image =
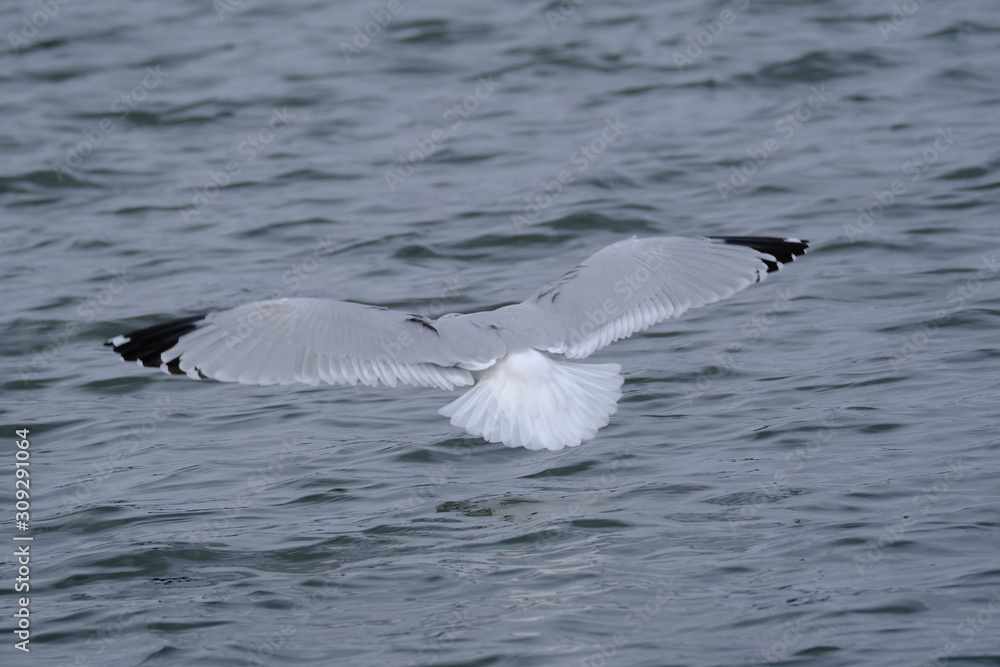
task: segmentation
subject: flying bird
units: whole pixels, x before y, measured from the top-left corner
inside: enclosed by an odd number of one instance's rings
[[[533,450],[560,450],[593,438],[616,411],[623,381],[618,363],[585,364],[564,360],[585,358],[598,349],[663,320],[732,295],[757,282],[807,250],[808,242],[792,238],[752,237],[633,237],[602,249],[522,302],[485,312],[446,315],[435,319],[376,306],[314,298],[283,298],[253,302],[229,309],[183,318],[117,336],[105,342],[125,359],[170,373],[248,385],[307,384],[421,385],[449,390],[471,386],[464,394],[439,410],[452,424],[488,441]]]

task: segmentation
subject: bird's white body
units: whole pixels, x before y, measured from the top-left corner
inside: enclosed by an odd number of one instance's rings
[[[474,387],[438,411],[455,425],[490,442],[501,442],[513,447],[523,446],[528,449],[561,449],[594,437],[599,429],[607,424],[611,415],[616,411],[623,381],[618,364],[587,364],[559,361],[542,352],[530,348],[506,354],[504,359],[485,371],[481,371]]]
[[[592,438],[616,410],[623,380],[618,364],[582,364],[559,360],[556,354],[574,360],[660,321],[731,295],[756,282],[806,250],[806,241],[755,237],[702,238],[658,237],[623,241],[607,247],[521,303],[486,312],[446,316],[434,319],[362,304],[310,298],[291,298],[254,302],[230,309],[170,322],[116,337],[107,342],[124,358],[171,373],[255,385],[288,384],[410,384],[450,389],[473,385],[466,393],[439,411],[469,433],[513,447],[558,450]]]

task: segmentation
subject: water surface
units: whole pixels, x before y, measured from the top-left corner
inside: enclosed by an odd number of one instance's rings
[[[6,537],[31,535],[31,655],[16,650],[8,630],[4,665],[588,665],[666,666],[1000,664],[1000,568],[998,564],[998,242],[1000,27],[993,3],[747,2],[283,3],[69,3],[24,37],[42,4],[7,4],[0,12],[8,49],[0,55],[2,312]],[[186,380],[123,364],[100,344],[111,335],[177,317],[283,294],[349,299],[436,316],[514,303],[600,248],[630,235],[787,235],[811,239],[813,251],[760,286],[609,347],[592,359],[622,363],[627,379],[619,411],[597,438],[569,451],[532,453],[465,437],[435,412],[454,397],[433,389],[243,387]],[[31,429],[31,523],[23,533],[13,525],[14,429]],[[9,545],[2,558],[5,627],[13,630],[15,562]]]

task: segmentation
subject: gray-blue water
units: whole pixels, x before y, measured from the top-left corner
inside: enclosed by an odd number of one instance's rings
[[[1000,16],[992,1],[646,2],[281,2],[254,0],[120,3],[44,0],[4,3],[0,12],[0,163],[3,404],[0,586],[3,665],[477,665],[481,666],[1000,665],[1000,440],[998,202],[1000,191]],[[120,362],[101,342],[130,329],[280,294],[351,299],[435,316],[514,303],[600,248],[630,235],[783,235],[811,239],[812,252],[744,293],[608,347],[591,360],[621,362],[627,378],[619,411],[597,437],[572,450],[534,453],[465,437],[435,412],[455,396],[434,389],[245,387],[173,377]],[[15,525],[17,456],[30,465],[29,529]],[[15,648],[20,598],[28,597],[29,654]],[[28,592],[19,592],[17,549],[29,545]],[[18,450],[16,429],[29,429],[29,450]]]

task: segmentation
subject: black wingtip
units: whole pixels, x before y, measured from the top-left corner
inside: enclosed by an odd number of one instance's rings
[[[744,246],[772,256],[777,261],[763,260],[767,266],[768,272],[772,272],[778,270],[782,264],[793,261],[795,257],[804,254],[809,246],[809,241],[793,238],[761,237],[746,236],[748,237],[708,237],[727,244]]]
[[[111,347],[127,361],[140,361],[143,366],[158,367],[163,365],[161,353],[173,347],[181,337],[197,328],[207,315],[200,314],[140,329],[108,340],[104,344]],[[167,369],[174,374],[184,374],[176,360],[167,364]]]

